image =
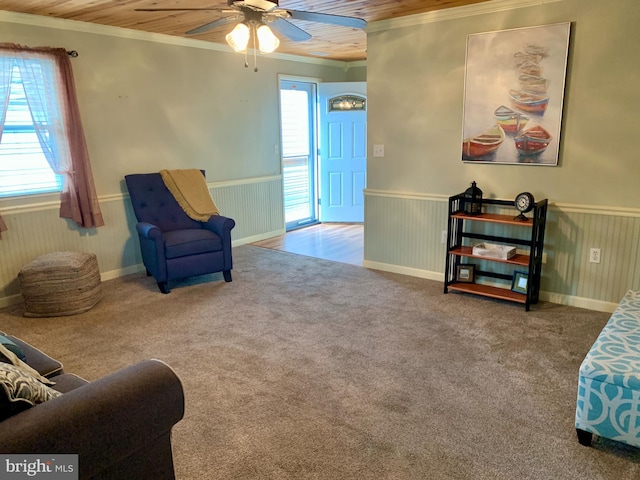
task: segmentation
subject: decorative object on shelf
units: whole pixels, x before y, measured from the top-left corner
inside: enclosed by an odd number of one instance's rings
[[[470,215],[478,215],[482,213],[482,190],[478,188],[476,183],[477,182],[473,181],[470,187],[466,189],[464,193],[463,210],[465,214]]]
[[[493,258],[494,259],[507,260],[516,255],[516,247],[505,245],[494,244],[483,242],[472,247],[472,254],[476,256]]]
[[[534,197],[531,193],[527,192],[522,192],[517,195],[514,202],[515,207],[520,213],[518,216],[514,217],[515,220],[526,221],[529,219],[523,214],[530,212],[534,208],[535,202]]]
[[[523,294],[527,295],[528,279],[528,273],[521,271],[515,271],[513,275],[513,279],[511,289],[512,291]]]
[[[467,36],[464,84],[462,143],[461,161],[472,163],[556,166],[558,163],[565,83],[571,26],[570,22],[471,34]]]
[[[461,264],[457,266],[456,273],[456,281],[464,283],[474,283],[475,265],[471,264]]]

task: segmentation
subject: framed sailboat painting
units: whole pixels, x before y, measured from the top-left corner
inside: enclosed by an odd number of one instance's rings
[[[531,27],[468,35],[465,68],[462,150],[462,161],[472,163],[522,164],[556,166],[558,162],[564,93],[570,33],[570,22],[550,25]]]

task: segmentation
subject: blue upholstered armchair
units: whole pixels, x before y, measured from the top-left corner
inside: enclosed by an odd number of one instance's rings
[[[235,225],[235,220],[219,215],[214,215],[206,222],[201,222],[191,219],[183,210],[165,185],[160,173],[134,174],[125,176],[134,212],[138,221],[136,227],[139,237],[143,261],[148,275],[154,277],[161,292],[165,294],[171,292],[168,281],[217,272],[222,272],[226,282],[230,282],[232,265],[231,231]]]

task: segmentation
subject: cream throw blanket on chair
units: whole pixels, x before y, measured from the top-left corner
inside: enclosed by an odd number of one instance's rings
[[[214,202],[207,187],[205,179],[201,171],[197,169],[186,169],[182,170],[161,170],[160,173],[167,188],[173,195],[178,203],[188,216],[193,219],[198,221],[205,222],[213,215],[218,215],[219,211]]]

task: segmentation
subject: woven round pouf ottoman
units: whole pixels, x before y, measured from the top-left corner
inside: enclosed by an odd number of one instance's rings
[[[92,253],[66,252],[54,252],[39,256],[21,269],[18,275],[22,295],[24,302],[24,317],[48,317],[73,315],[87,311],[96,305],[102,297],[101,280],[96,255]]]

